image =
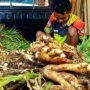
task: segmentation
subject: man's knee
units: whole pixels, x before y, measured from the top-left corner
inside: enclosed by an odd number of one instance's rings
[[[74,27],[72,26],[68,28],[68,34],[71,36],[76,36],[77,34],[77,29]]]

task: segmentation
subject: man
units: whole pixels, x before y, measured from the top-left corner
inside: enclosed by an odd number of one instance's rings
[[[71,13],[71,5],[69,0],[58,0],[58,3],[54,5],[53,10],[54,10],[53,13],[50,18],[45,28],[45,32],[50,35],[53,35],[54,39],[60,43],[63,44],[65,42],[76,47],[78,43],[78,36],[81,35],[79,36],[83,35],[82,36],[84,35],[83,31],[84,27],[84,22],[77,16]]]

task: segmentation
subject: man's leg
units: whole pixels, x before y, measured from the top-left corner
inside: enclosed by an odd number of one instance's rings
[[[68,28],[67,41],[66,40],[67,43],[76,47],[78,43],[78,36],[77,29],[72,26]]]

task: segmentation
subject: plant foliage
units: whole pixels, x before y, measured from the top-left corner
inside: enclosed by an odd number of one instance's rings
[[[0,43],[2,43],[5,49],[9,51],[14,50],[20,50],[28,48],[30,46],[30,42],[28,41],[23,37],[22,36],[22,35],[13,28],[8,29],[10,28],[2,28],[4,29],[0,30]]]
[[[39,76],[41,74],[37,74],[32,72],[26,72],[26,73],[18,75],[8,75],[4,77],[0,77],[0,89],[4,88],[2,87],[10,83],[11,82],[22,81],[26,81],[30,79],[33,79]]]
[[[88,36],[86,36],[82,38],[82,43],[78,45],[77,49],[79,50],[77,51],[80,51],[85,59],[87,61],[85,62],[90,62],[90,36],[87,40],[86,37]]]

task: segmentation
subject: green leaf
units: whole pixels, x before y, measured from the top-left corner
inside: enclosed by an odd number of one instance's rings
[[[49,90],[52,85],[53,85],[53,82],[48,82],[47,81],[46,86],[44,90]]]
[[[87,53],[83,53],[83,55],[85,58],[86,62],[90,63],[90,51],[85,52]]]
[[[87,40],[86,37],[85,37],[81,40],[83,40],[82,43],[77,46],[77,50],[82,53],[83,57],[84,57],[86,62],[90,63],[90,36]]]
[[[40,74],[38,74],[31,72],[26,72],[28,73],[17,75],[9,75],[4,77],[0,77],[0,88],[1,88],[6,85],[10,83],[11,82],[21,81],[24,80],[28,80],[32,78],[38,77]]]
[[[86,51],[88,47],[89,49],[90,45],[90,36],[89,38],[77,46],[77,49],[82,52]]]
[[[0,41],[4,47],[7,51],[16,50],[22,50],[27,48],[30,47],[30,42],[25,39],[22,35],[13,28],[4,28],[4,29],[0,31],[0,37],[1,37]]]

